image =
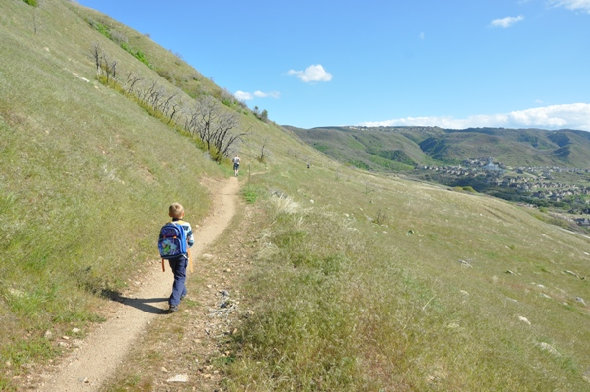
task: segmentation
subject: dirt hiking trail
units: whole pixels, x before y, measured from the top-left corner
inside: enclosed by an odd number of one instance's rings
[[[142,287],[130,298],[120,297],[118,303],[114,303],[113,314],[85,338],[78,348],[74,349],[51,374],[44,375],[38,390],[48,392],[64,392],[97,391],[105,380],[124,364],[125,356],[137,338],[153,319],[158,316],[162,317],[168,307],[167,301],[170,294],[173,278],[168,265],[164,274],[157,262],[148,275]],[[209,181],[209,188],[213,198],[213,211],[197,229],[193,228],[195,235],[195,243],[192,249],[192,257],[195,263],[207,246],[213,242],[224,230],[228,225],[235,213],[239,183],[236,177],[232,177],[222,182]],[[191,274],[187,272],[187,279],[191,279]]]

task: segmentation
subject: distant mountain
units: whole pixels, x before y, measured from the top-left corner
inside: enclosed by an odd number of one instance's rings
[[[324,127],[306,129],[284,126],[299,136],[303,141],[337,160],[370,170],[397,170],[410,169],[419,164],[444,163],[457,163],[469,158],[491,157],[510,166],[550,166],[590,168],[590,132],[571,130],[560,130],[554,131],[535,129],[473,128],[461,130],[445,129],[434,127]]]

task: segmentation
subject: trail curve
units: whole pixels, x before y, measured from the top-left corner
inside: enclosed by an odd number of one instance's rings
[[[50,374],[42,375],[43,381],[37,390],[45,392],[64,392],[97,391],[105,380],[124,364],[125,356],[134,342],[154,317],[162,313],[168,307],[167,302],[173,280],[168,268],[165,275],[159,268],[155,268],[149,275],[143,287],[131,298],[122,298],[111,317],[86,337],[80,347],[76,349]],[[235,213],[237,194],[239,187],[238,178],[232,177],[220,185],[213,187],[213,212],[205,220],[196,233],[193,249],[193,258],[200,256],[205,248],[221,234],[228,225]]]

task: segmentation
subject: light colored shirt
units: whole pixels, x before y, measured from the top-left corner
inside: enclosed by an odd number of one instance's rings
[[[181,226],[185,232],[187,241],[187,245],[190,249],[194,244],[194,237],[190,223],[182,220],[174,220],[173,218],[173,223],[177,224]]]

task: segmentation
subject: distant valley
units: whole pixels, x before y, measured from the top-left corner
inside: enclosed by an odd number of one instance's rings
[[[590,132],[571,130],[552,131],[533,129],[473,128],[462,130],[455,130],[432,127],[325,127],[309,129],[285,127],[295,133],[306,143],[318,150],[344,163],[371,171],[403,173],[413,178],[439,183],[460,189],[485,193],[508,200],[530,204],[543,208],[550,208],[568,215],[568,220],[587,228],[590,224]]]

